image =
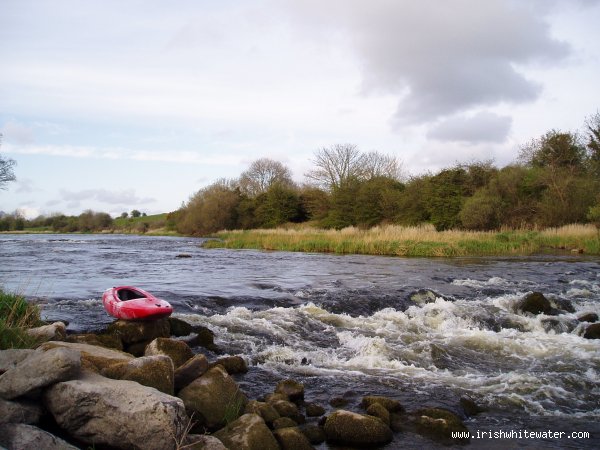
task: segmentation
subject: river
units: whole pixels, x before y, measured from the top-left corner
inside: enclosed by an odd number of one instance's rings
[[[523,431],[590,432],[590,439],[471,439],[470,448],[600,448],[600,341],[581,338],[584,327],[575,317],[592,311],[600,315],[600,259],[581,255],[496,258],[429,259],[211,249],[201,249],[203,239],[112,235],[0,235],[0,286],[41,303],[45,320],[67,320],[69,332],[97,331],[112,321],[102,308],[102,291],[115,285],[136,285],[172,303],[176,317],[211,328],[216,333],[216,342],[226,353],[243,355],[251,365],[249,373],[237,379],[243,389],[252,399],[271,391],[279,379],[292,378],[305,383],[306,399],[327,406],[331,397],[344,397],[349,403],[345,408],[357,411],[362,395],[386,395],[400,400],[408,411],[425,406],[444,407],[462,415],[459,399],[466,395],[488,411],[464,420],[471,433]],[[516,309],[517,302],[531,291],[539,291],[557,303],[569,302],[575,311],[553,316],[527,316]],[[435,442],[411,433],[400,433],[386,449],[436,447]],[[430,289],[429,302],[414,303],[415,293]]]

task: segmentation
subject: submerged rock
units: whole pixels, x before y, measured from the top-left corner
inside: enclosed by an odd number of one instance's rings
[[[440,408],[426,408],[417,411],[411,415],[413,421],[416,427],[416,431],[420,434],[433,439],[439,439],[451,442],[458,442],[458,440],[452,436],[452,433],[459,432],[464,433],[468,432],[461,419],[455,414],[447,410]]]
[[[552,311],[552,307],[549,300],[540,292],[534,292],[526,295],[517,305],[517,309],[523,312],[530,313],[536,315],[543,313],[546,314],[550,314]]]
[[[315,403],[307,403],[305,406],[305,411],[307,416],[310,417],[319,417],[325,414],[325,408]]]
[[[366,409],[375,404],[378,404],[382,406],[390,412],[400,412],[404,410],[404,409],[398,400],[392,399],[387,397],[379,396],[364,396],[361,402],[361,406]]]
[[[109,379],[87,371],[80,379],[58,383],[46,390],[44,395],[45,405],[53,416],[57,424],[75,438],[87,444],[122,448],[152,450],[167,450],[175,447],[175,439],[186,421],[185,407],[181,400],[135,382],[131,381]]]
[[[304,400],[304,386],[303,384],[291,379],[287,379],[279,382],[276,387],[274,392],[286,395],[289,400],[293,402],[300,402]]]
[[[460,404],[466,416],[473,416],[485,411],[486,411],[484,407],[479,406],[475,401],[468,397],[460,397]]]
[[[359,414],[344,410],[338,410],[327,417],[324,427],[327,442],[333,444],[337,444],[353,446],[374,446],[386,444],[392,440],[393,436],[391,429],[378,418]]]
[[[443,296],[436,292],[432,290],[428,289],[419,289],[419,290],[411,292],[408,297],[410,301],[420,306],[430,303],[435,303],[437,298],[443,298],[446,300]]]
[[[591,312],[590,313],[586,313],[578,317],[579,322],[585,322],[594,323],[598,321],[599,319],[598,314]]]
[[[35,352],[12,368],[6,371],[0,378],[0,397],[9,400],[16,398],[38,389],[43,388],[58,382],[72,379],[78,375],[81,367],[81,355],[79,351],[63,348],[55,348],[47,351]]]
[[[228,449],[243,450],[280,450],[279,444],[260,416],[256,414],[245,414],[234,421],[214,434]]]
[[[583,337],[587,339],[600,339],[600,323],[595,323],[590,325],[586,328],[584,332]]]
[[[577,320],[568,319],[550,318],[546,318],[541,320],[541,324],[546,332],[552,331],[557,334],[564,333],[570,333],[576,328],[577,324]]]

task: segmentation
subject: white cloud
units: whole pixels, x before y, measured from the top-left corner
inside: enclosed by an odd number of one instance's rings
[[[506,141],[510,130],[512,119],[509,117],[487,112],[481,112],[471,116],[457,116],[446,119],[434,125],[427,133],[427,137],[442,141],[450,141],[468,143],[501,143]]]
[[[123,205],[127,206],[132,205],[152,203],[156,201],[155,199],[147,197],[138,197],[134,189],[129,189],[118,191],[114,191],[103,189],[88,189],[77,191],[72,191],[61,189],[60,191],[60,195],[63,201],[69,202],[71,206],[79,205],[84,201],[95,201],[108,204]]]

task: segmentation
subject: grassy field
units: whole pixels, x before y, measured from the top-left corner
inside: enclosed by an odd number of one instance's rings
[[[510,230],[482,232],[454,230],[437,232],[431,225],[408,227],[389,225],[364,230],[353,227],[337,230],[327,230],[311,228],[285,228],[219,232],[214,236],[219,239],[206,241],[205,248],[253,249],[352,254],[429,257],[525,255],[544,253],[581,253],[595,255],[600,255],[600,238],[594,225],[573,225],[542,230]]]

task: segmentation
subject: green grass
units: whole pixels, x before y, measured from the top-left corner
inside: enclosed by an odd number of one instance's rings
[[[207,241],[204,246],[210,248],[253,249],[352,254],[429,257],[480,256],[526,255],[545,253],[581,252],[593,255],[600,255],[600,242],[595,227],[591,225],[574,225],[544,230],[510,230],[482,232],[455,230],[438,232],[429,225],[414,227],[403,227],[391,225],[364,230],[352,227],[340,230],[328,230],[309,228],[233,231],[218,232],[215,237],[220,239]]]
[[[24,331],[29,328],[41,325],[39,306],[28,303],[22,296],[17,294],[7,293],[0,289],[0,349],[17,348],[31,348],[36,344],[35,340]]]

